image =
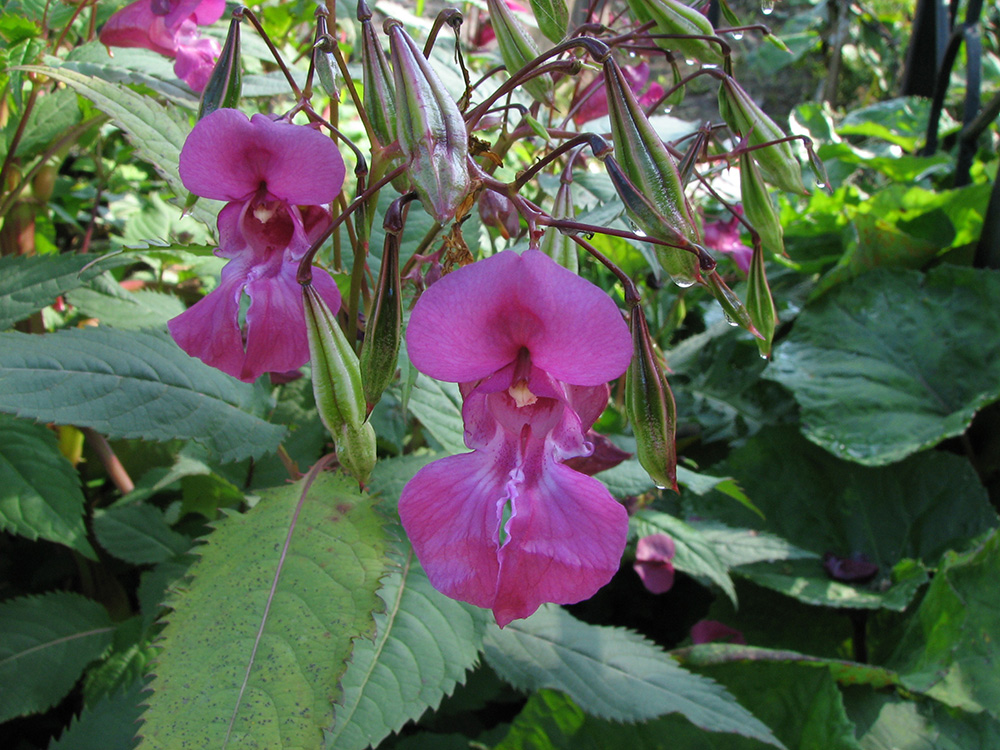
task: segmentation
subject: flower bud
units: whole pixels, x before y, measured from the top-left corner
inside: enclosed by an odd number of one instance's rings
[[[676,408],[673,395],[654,350],[644,312],[637,304],[631,312],[630,328],[633,342],[633,357],[626,373],[625,388],[625,409],[637,443],[637,459],[658,487],[678,490],[676,482]]]
[[[748,278],[747,307],[751,320],[761,337],[756,342],[762,357],[769,358],[771,351],[777,320],[777,316],[766,274],[762,247],[754,247]]]
[[[526,65],[539,56],[540,52],[534,41],[503,0],[486,0],[493,29],[496,37],[501,57],[509,75],[513,76]],[[543,104],[551,104],[553,100],[554,81],[551,75],[546,73],[524,81],[522,87],[537,101]]]
[[[540,243],[539,249],[558,263],[574,273],[578,273],[579,263],[577,246],[571,237],[554,227],[549,227],[545,231]],[[563,180],[555,196],[552,217],[560,219],[571,219],[575,217],[572,192],[572,182]]]
[[[768,147],[754,150],[753,155],[767,179],[776,186],[787,191],[802,194],[807,193],[802,181],[800,165],[788,141],[771,143],[786,138],[785,134],[763,111],[732,77],[728,76],[723,79],[719,92],[720,113],[731,129],[745,139],[750,147],[770,143]]]
[[[408,164],[408,175],[427,212],[442,225],[452,219],[468,194],[471,186],[468,164],[468,136],[464,120],[457,105],[414,41],[396,20],[390,19],[385,22],[385,30],[389,34],[395,85],[396,133],[401,149]]]
[[[480,218],[485,225],[499,230],[501,236],[505,239],[516,237],[520,230],[519,214],[513,203],[508,197],[497,191],[487,189],[483,191],[479,198],[479,206]]]
[[[358,359],[340,328],[333,313],[312,285],[306,284],[303,289],[314,394],[320,418],[335,440],[341,465],[362,484],[366,481],[376,461],[376,443],[374,431],[366,421],[366,407]]]
[[[617,63],[610,56],[604,63],[604,68],[615,157],[604,161],[631,219],[647,234],[680,247],[657,246],[657,254],[663,268],[678,285],[689,286],[700,279],[697,255],[682,248],[698,244],[700,240],[675,163],[641,108]],[[613,160],[617,162],[620,174],[613,174]]]
[[[747,219],[760,236],[762,244],[768,251],[776,255],[784,255],[783,230],[779,217],[760,172],[751,154],[743,151],[739,158],[741,196],[744,213]]]
[[[218,109],[223,108],[238,109],[242,89],[241,32],[242,12],[236,10],[232,16],[228,33],[223,47],[202,93],[198,116],[199,120]]]
[[[659,34],[681,35],[681,38],[655,39],[655,43],[667,52],[676,52],[688,59],[695,59],[706,64],[720,65],[724,62],[720,45],[711,43],[703,39],[683,38],[684,35],[695,36],[715,36],[715,30],[707,17],[698,10],[675,0],[628,0],[629,5],[636,17],[644,23],[651,21],[655,22],[654,31]]]

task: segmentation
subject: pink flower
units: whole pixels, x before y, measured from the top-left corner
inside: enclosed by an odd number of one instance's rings
[[[215,254],[228,259],[217,288],[167,325],[182,350],[231,375],[249,383],[265,372],[284,372],[296,369],[309,359],[301,288],[295,279],[299,260],[331,221],[328,205],[339,194],[345,174],[344,162],[333,142],[314,129],[256,115],[250,120],[238,110],[219,109],[199,121],[186,141],[180,156],[180,175],[185,186],[196,195],[229,202],[218,215],[220,245]],[[333,311],[339,309],[340,295],[330,275],[317,267],[313,272],[313,284]],[[241,299],[245,293],[250,300],[243,327],[240,321]]]
[[[690,635],[694,644],[701,644],[715,642],[721,642],[746,645],[746,641],[741,631],[737,630],[717,621],[711,620],[701,620],[691,627]]]
[[[101,31],[100,41],[107,46],[146,48],[175,59],[174,73],[198,93],[204,89],[213,66],[221,50],[217,41],[201,37],[197,25],[210,25],[219,20],[225,9],[225,0],[137,0],[113,14]]]
[[[672,587],[674,580],[674,569],[671,561],[675,553],[675,546],[673,541],[668,535],[660,533],[641,538],[637,543],[636,556],[636,561],[633,567],[647,590],[654,594],[661,594],[666,592]]]
[[[464,400],[465,443],[473,452],[443,458],[424,467],[405,487],[398,506],[403,525],[433,585],[448,596],[492,609],[499,626],[532,614],[543,602],[572,603],[589,597],[616,573],[627,537],[627,513],[600,482],[564,465],[566,458],[588,455],[593,449],[585,435],[608,402],[608,381],[622,375],[631,357],[630,336],[620,313],[608,295],[534,249],[520,256],[509,250],[453,272],[426,290],[414,308],[407,333],[407,348],[414,366],[431,377],[460,384]]]
[[[748,273],[753,253],[752,248],[743,244],[741,240],[741,231],[742,225],[737,217],[733,216],[729,221],[717,221],[705,223],[703,232],[705,245],[719,252],[731,255],[738,266],[744,273]],[[742,208],[737,206],[737,211],[742,214]]]
[[[577,126],[609,114],[607,95],[604,77],[600,76],[578,95],[577,99],[581,104],[575,111],[573,119]],[[643,62],[635,66],[622,66],[622,73],[631,90],[636,93],[640,105],[646,107],[655,103],[664,95],[664,89],[654,81],[644,93],[640,93],[649,81],[650,71],[649,63]]]

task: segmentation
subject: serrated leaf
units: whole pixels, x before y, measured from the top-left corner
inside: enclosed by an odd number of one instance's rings
[[[159,563],[187,552],[192,544],[189,538],[172,530],[158,508],[144,504],[132,504],[113,507],[95,513],[93,523],[95,537],[102,547],[117,558],[135,564]]]
[[[502,630],[492,627],[488,629],[484,641],[486,659],[498,674],[517,688],[526,690],[555,689],[565,692],[589,715],[619,721],[644,721],[670,713],[680,713],[697,726],[709,731],[735,733],[783,748],[770,730],[745,709],[723,688],[711,680],[688,672],[659,648],[635,633],[619,628],[588,625],[574,618],[561,608],[545,604],[535,614],[524,620],[514,621]]]
[[[6,721],[17,716],[46,710],[64,697],[74,685],[87,664],[101,655],[111,642],[114,628],[106,611],[101,605],[80,595],[67,592],[55,592],[40,596],[20,598],[0,603],[0,721]]]
[[[469,450],[464,442],[464,423],[462,417],[462,399],[457,384],[434,380],[421,374],[410,392],[407,404],[408,409],[421,423],[426,431],[438,441],[448,454],[463,453]]]
[[[263,412],[267,402],[260,392],[185,354],[166,334],[153,331],[130,332],[98,328],[66,330],[40,337],[16,333],[0,334],[0,410],[40,421],[86,426],[113,438],[139,438],[162,441],[177,438],[197,440],[216,452],[222,461],[232,461],[249,456],[258,457],[276,448],[287,431],[282,426],[269,423],[255,414]]]
[[[168,183],[175,194],[182,196],[187,192],[180,180],[178,169],[180,151],[190,130],[187,115],[175,107],[166,107],[151,97],[135,92],[123,85],[109,82],[67,69],[27,65],[20,69],[48,76],[64,83],[89,100],[99,109],[112,118],[115,124],[124,131],[136,148],[139,157],[153,166]],[[202,198],[189,212],[210,227],[214,226],[221,203]]]
[[[754,529],[728,527],[724,524],[708,521],[690,521],[689,525],[696,529],[713,548],[722,562],[729,567],[733,567],[758,562],[771,562],[781,560],[817,558],[818,554],[812,551],[803,549],[776,535]]]
[[[82,119],[75,92],[65,89],[56,89],[38,98],[29,116],[23,137],[18,145],[16,152],[17,157],[26,159],[40,152],[54,140],[69,130]]]
[[[374,642],[362,638],[355,642],[351,663],[341,679],[342,696],[334,707],[334,725],[327,734],[326,747],[338,750],[363,750],[369,746],[375,747],[390,733],[399,731],[407,721],[416,720],[427,708],[436,709],[444,696],[451,694],[456,685],[464,682],[466,671],[476,664],[487,620],[486,611],[451,599],[435,591],[409,549],[385,580],[379,594],[385,603],[386,612],[375,616],[377,636]]]
[[[803,431],[809,439],[842,458],[868,465],[889,464],[965,431],[977,411],[1000,398],[1000,308],[994,302],[1000,295],[1000,271],[942,266],[928,273],[875,271],[834,290],[800,315],[791,334],[776,350],[774,363],[763,375],[788,387],[802,408]]]
[[[262,493],[260,502],[245,514],[228,516],[207,539],[184,590],[177,591],[159,645],[162,649],[141,730],[142,748],[208,747],[215,748],[321,748],[323,730],[333,722],[333,702],[355,638],[373,634],[379,579],[385,571],[386,533],[370,499],[358,493],[357,484],[341,476],[320,474],[311,485],[306,481]]]
[[[184,303],[176,296],[150,290],[128,291],[106,274],[98,277],[85,286],[68,292],[65,299],[84,315],[98,319],[101,323],[125,330],[136,330],[153,327],[164,328],[168,320],[184,312]]]
[[[83,682],[83,695],[85,705],[94,705],[102,699],[135,684],[141,684],[150,670],[150,666],[156,656],[156,652],[150,641],[153,635],[146,632],[146,626],[142,617],[137,615],[119,624],[115,631],[111,648],[100,661],[87,670]],[[133,727],[133,734],[138,727]]]
[[[55,435],[45,427],[0,414],[0,529],[32,539],[43,538],[72,548],[89,558],[96,560],[96,554],[87,540],[84,522],[85,499],[79,485],[79,476],[70,464],[59,452]]]
[[[48,746],[48,750],[132,750],[138,743],[136,733],[141,712],[142,690],[142,680],[133,683],[127,690],[103,698],[94,705],[84,709],[57,740],[53,740]]]

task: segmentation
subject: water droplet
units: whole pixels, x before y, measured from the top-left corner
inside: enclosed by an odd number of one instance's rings
[[[759,353],[760,358],[766,361],[769,361],[770,359],[769,355],[763,352]]]
[[[693,59],[685,59],[685,63],[689,66],[693,66],[696,65],[697,61]]]
[[[725,322],[729,325],[733,327],[738,327],[739,324],[726,312],[724,315]]]
[[[761,0],[761,12],[765,15],[770,15],[774,12],[775,0]]]
[[[732,38],[737,41],[741,40],[744,36],[744,32],[740,31],[735,31],[731,33]]]
[[[669,488],[665,485],[659,484],[654,483],[654,486],[658,489],[662,490],[666,490]]]
[[[671,276],[672,282],[679,287],[684,288],[689,288],[695,284],[695,280],[691,278],[682,276]]]

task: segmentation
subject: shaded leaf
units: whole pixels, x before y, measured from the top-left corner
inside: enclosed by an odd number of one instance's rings
[[[133,683],[127,690],[103,698],[93,706],[85,708],[63,733],[60,737],[49,744],[48,750],[132,750],[138,743],[136,733],[141,712],[142,690],[142,680]]]
[[[161,511],[154,506],[142,504],[131,504],[112,507],[94,514],[93,525],[95,537],[103,548],[119,559],[135,564],[159,563],[187,552],[192,544],[189,538],[172,530],[165,520]]]
[[[71,329],[40,337],[14,333],[0,334],[0,410],[41,421],[90,427],[109,437],[161,440],[180,438],[197,440],[216,452],[224,462],[250,456],[257,457],[276,448],[286,430],[255,415],[264,411],[267,401],[261,392],[185,354],[165,333],[117,331],[109,328]]]
[[[185,306],[177,296],[149,290],[127,291],[111,278],[105,275],[95,279],[86,286],[70,291],[66,296],[66,300],[86,316],[98,319],[101,323],[122,329],[131,330],[154,327],[164,328],[168,320],[184,312]]]
[[[448,454],[463,453],[469,451],[464,442],[464,423],[462,417],[462,398],[457,384],[434,380],[420,373],[414,386],[410,391],[407,406],[409,410],[421,423],[424,428],[444,449]]]
[[[565,0],[529,0],[540,31],[553,43],[560,43],[566,35],[568,26],[569,14]]]

